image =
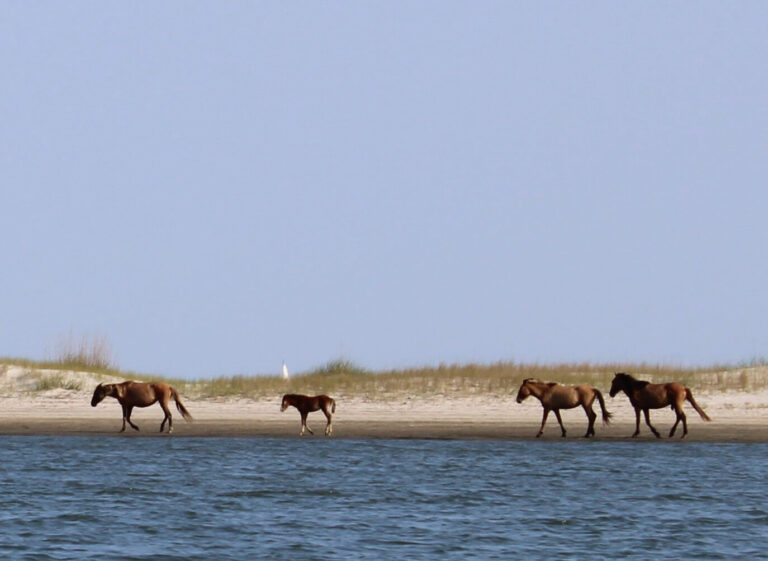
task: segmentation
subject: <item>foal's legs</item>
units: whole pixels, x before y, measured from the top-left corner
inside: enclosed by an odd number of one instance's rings
[[[306,412],[301,412],[301,417],[302,425],[301,429],[300,436],[303,436],[305,428],[310,434],[314,435],[314,434],[310,427],[308,426],[307,421],[307,417],[308,413]]]
[[[649,411],[648,407],[643,410],[646,422],[646,423],[653,433],[657,438],[661,438],[661,437],[657,430],[650,423]]]
[[[554,412],[558,422],[561,428],[561,432],[563,433],[561,435],[564,439],[566,436],[566,431],[562,421],[559,409],[553,409]]]

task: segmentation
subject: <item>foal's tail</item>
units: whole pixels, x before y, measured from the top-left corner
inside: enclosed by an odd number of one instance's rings
[[[334,413],[335,413],[336,409],[336,403],[334,399],[332,397],[331,399],[331,412]]]
[[[604,423],[607,424],[610,422],[610,418],[612,417],[612,413],[608,412],[603,395],[598,389],[594,389],[595,394],[599,402],[602,412],[602,418]]]
[[[685,390],[686,394],[686,398],[691,404],[697,412],[701,417],[703,419],[707,421],[711,421],[710,417],[704,412],[696,402],[693,397],[692,393],[690,389],[686,387]]]
[[[177,391],[173,388],[171,388],[172,396],[176,403],[176,407],[186,421],[191,422],[193,419],[191,415],[188,411],[183,404]]]

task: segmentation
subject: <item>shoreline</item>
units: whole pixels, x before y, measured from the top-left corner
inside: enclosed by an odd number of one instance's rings
[[[95,421],[91,419],[74,418],[66,421],[20,419],[16,420],[0,419],[0,436],[35,436],[145,438],[283,438],[301,440],[360,440],[377,439],[450,440],[485,440],[547,442],[636,442],[768,443],[768,431],[764,426],[752,424],[689,425],[689,434],[682,440],[679,432],[672,438],[667,438],[668,426],[654,423],[663,438],[655,438],[646,427],[641,426],[641,433],[636,439],[630,436],[634,430],[633,423],[616,423],[608,430],[598,428],[596,437],[584,438],[582,427],[574,426],[568,431],[567,438],[562,438],[558,427],[547,427],[542,438],[535,438],[539,423],[516,425],[498,423],[400,422],[368,421],[342,426],[334,426],[333,437],[324,437],[321,424],[316,423],[314,436],[307,433],[302,438],[298,434],[298,423],[282,423],[266,422],[246,424],[239,420],[208,421],[178,424],[172,434],[160,433],[146,425],[138,432],[129,428],[123,433],[119,432],[121,424],[120,419]]]

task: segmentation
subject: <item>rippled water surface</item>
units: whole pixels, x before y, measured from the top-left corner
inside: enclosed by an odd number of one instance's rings
[[[751,444],[445,441],[312,439],[1,437],[0,444],[2,506],[0,510],[0,557],[7,559],[150,559],[154,560],[337,559],[703,559],[768,559],[767,445]]]

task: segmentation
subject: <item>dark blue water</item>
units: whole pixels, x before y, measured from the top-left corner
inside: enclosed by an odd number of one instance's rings
[[[768,445],[750,444],[447,441],[306,439],[2,437],[0,441],[0,558],[25,560],[98,559],[175,560],[332,559],[701,559],[768,559],[768,487],[766,460]]]

